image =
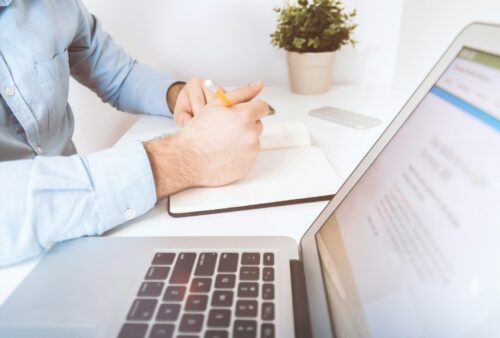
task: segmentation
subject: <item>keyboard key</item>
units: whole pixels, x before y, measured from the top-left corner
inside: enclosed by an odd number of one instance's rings
[[[231,314],[230,310],[220,309],[214,309],[210,310],[208,320],[208,324],[207,322],[208,327],[229,327]]]
[[[232,274],[220,274],[216,276],[215,287],[218,288],[234,288],[235,285],[236,275]]]
[[[208,300],[208,296],[206,295],[189,295],[186,302],[185,309],[187,311],[203,311],[206,309]]]
[[[153,326],[149,336],[149,338],[169,338],[173,337],[173,334],[175,327],[173,324],[155,324]]]
[[[239,276],[240,280],[258,280],[259,278],[259,267],[242,267],[240,270],[240,274]]]
[[[195,275],[198,276],[212,276],[214,272],[217,258],[217,253],[201,253],[198,260],[195,271]]]
[[[263,264],[267,266],[271,266],[274,265],[274,254],[272,253],[264,253],[263,260]]]
[[[274,299],[274,285],[272,284],[267,284],[267,283],[262,285],[262,298],[266,300],[270,300]]]
[[[274,281],[274,268],[265,267],[264,269],[263,267],[263,281],[269,282]]]
[[[234,322],[233,333],[233,337],[236,338],[253,338],[257,336],[257,325],[256,321],[252,320],[237,320]]]
[[[211,287],[212,280],[209,278],[194,278],[192,281],[190,289],[191,294],[192,293],[202,293],[209,292]]]
[[[170,284],[184,284],[188,283],[194,263],[196,257],[196,253],[180,253],[174,267],[172,273],[170,280]]]
[[[207,330],[205,334],[205,338],[228,338],[228,333],[227,331],[223,331],[217,330],[219,331],[211,330]]]
[[[163,280],[167,278],[170,269],[169,267],[159,266],[153,266],[148,269],[145,279],[148,280]]]
[[[200,332],[201,330],[204,318],[202,314],[184,314],[182,317],[179,329],[181,333],[182,332]]]
[[[258,305],[257,301],[251,300],[238,300],[236,303],[236,316],[241,317],[256,317],[257,315],[257,311]]]
[[[232,306],[233,300],[233,292],[231,291],[214,291],[211,304],[213,306],[221,306],[225,307],[228,306]]]
[[[224,253],[222,254],[221,254],[218,268],[218,272],[235,272],[237,271],[238,259],[238,254],[236,253]]]
[[[184,297],[186,291],[186,287],[182,286],[168,286],[165,292],[163,299],[165,301],[182,301]]]
[[[258,297],[259,290],[258,283],[247,282],[243,282],[238,284],[238,297],[247,298],[253,298]]]
[[[118,338],[141,338],[145,337],[146,332],[148,328],[148,324],[138,323],[125,323],[122,327],[118,336]]]
[[[161,321],[176,321],[179,315],[180,309],[180,304],[173,304],[167,303],[165,304],[161,304],[158,311],[156,318],[156,320]]]
[[[129,320],[138,320],[147,321],[151,319],[153,315],[157,303],[157,299],[135,299],[129,312],[127,318]]]
[[[171,265],[173,262],[175,257],[175,253],[156,253],[153,259],[152,264],[153,265]]]
[[[268,303],[264,302],[263,304],[262,302],[262,307],[261,316],[263,320],[274,320],[275,316],[274,305],[274,303]]]
[[[243,253],[242,255],[241,264],[244,265],[259,265],[260,263],[260,253]]]
[[[266,323],[261,325],[261,338],[275,338],[275,329],[274,324],[268,323]]]
[[[161,295],[164,286],[164,282],[143,282],[139,290],[137,295],[140,297],[157,297]]]

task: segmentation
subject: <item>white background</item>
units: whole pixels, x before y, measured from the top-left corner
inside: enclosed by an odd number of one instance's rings
[[[167,70],[180,79],[188,79],[194,76],[211,78],[227,86],[248,83],[261,78],[267,85],[288,84],[285,53],[271,46],[269,36],[275,28],[276,15],[271,8],[284,2],[280,0],[147,0],[140,1],[124,0],[84,0],[88,7],[101,21],[105,30],[111,33],[115,41],[141,62],[148,64],[157,69]],[[406,88],[410,93],[457,34],[468,23],[481,20],[500,23],[500,0],[379,0],[375,1],[345,0],[346,8],[357,8],[358,14],[356,21],[359,25],[355,38],[360,42],[355,48],[346,47],[338,53],[332,76],[334,84],[353,83],[391,83]],[[89,90],[72,81],[69,99],[75,113],[76,125],[74,139],[79,153],[87,153],[110,147],[135,120],[136,116],[119,112],[104,104]]]

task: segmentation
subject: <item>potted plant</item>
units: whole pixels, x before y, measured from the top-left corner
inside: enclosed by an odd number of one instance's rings
[[[355,42],[351,36],[357,25],[352,22],[352,18],[356,15],[356,9],[346,13],[341,0],[335,0],[298,0],[297,4],[286,1],[283,7],[273,9],[278,13],[277,28],[275,32],[271,34],[271,44],[287,50],[287,59],[292,92],[303,94],[320,94],[328,91],[331,83],[331,70],[334,59],[334,52],[349,43],[354,46]]]

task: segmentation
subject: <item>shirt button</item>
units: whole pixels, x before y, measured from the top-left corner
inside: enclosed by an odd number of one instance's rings
[[[35,149],[35,151],[37,154],[38,155],[43,155],[43,151],[41,147],[39,146],[38,145]]]
[[[13,96],[15,92],[13,87],[8,86],[8,87],[5,88],[5,91],[6,95],[11,96]]]
[[[135,216],[135,211],[133,209],[129,208],[128,207],[125,211],[123,216],[125,220],[128,220],[126,221],[133,219]]]

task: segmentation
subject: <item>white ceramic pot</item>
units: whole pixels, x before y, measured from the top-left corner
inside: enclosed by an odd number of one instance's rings
[[[335,52],[305,53],[291,52],[287,50],[287,59],[291,89],[294,93],[311,95],[314,94],[321,94],[326,92],[329,90],[331,83],[331,71],[335,56]]]

